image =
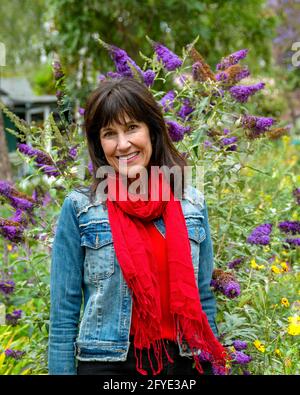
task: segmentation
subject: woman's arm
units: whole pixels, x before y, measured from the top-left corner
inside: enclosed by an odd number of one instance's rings
[[[76,375],[74,344],[77,336],[80,311],[82,300],[82,284],[83,272],[84,250],[80,243],[80,235],[78,223],[72,199],[67,195],[63,204],[59,218],[52,249],[50,292],[50,322],[48,352],[48,364],[49,374],[54,375]]]
[[[202,209],[202,213],[204,217],[203,221],[203,225],[206,234],[206,238],[201,242],[200,247],[199,271],[198,278],[198,286],[200,293],[200,298],[203,309],[207,316],[211,328],[216,336],[218,335],[218,331],[215,320],[216,314],[216,303],[214,295],[210,288],[210,284],[214,267],[213,256],[213,246],[211,238],[210,229],[208,218],[208,213],[206,203],[204,200],[204,208]]]

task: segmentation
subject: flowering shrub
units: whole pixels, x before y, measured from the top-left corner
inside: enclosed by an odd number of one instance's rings
[[[215,290],[218,303],[218,322],[220,340],[228,347],[232,357],[231,374],[300,374],[297,354],[299,347],[299,257],[300,184],[297,146],[290,145],[289,127],[272,118],[250,114],[246,107],[265,86],[263,81],[251,84],[250,70],[244,64],[248,49],[243,49],[223,58],[214,72],[196,49],[196,41],[184,48],[181,57],[173,53],[163,45],[149,40],[154,52],[152,59],[142,55],[144,66],[139,66],[121,49],[101,41],[101,45],[107,50],[115,66],[115,70],[99,74],[98,83],[107,78],[129,77],[138,79],[149,87],[161,106],[171,138],[196,172],[198,165],[204,168],[204,193],[208,208],[214,247],[215,265],[211,286]],[[34,374],[47,373],[47,343],[49,312],[49,270],[51,249],[57,216],[65,194],[79,184],[89,185],[94,171],[88,160],[81,128],[84,102],[74,111],[68,96],[61,64],[57,61],[53,64],[57,90],[58,120],[51,114],[44,127],[40,128],[20,120],[0,103],[0,107],[21,131],[17,136],[24,142],[17,147],[21,157],[30,166],[31,174],[14,185],[0,180],[0,198],[4,204],[0,214],[0,230],[3,242],[0,248],[4,263],[0,280],[0,297],[6,308],[6,325],[0,328],[0,374]],[[248,78],[247,86],[240,82]],[[205,355],[200,354],[199,358],[205,359]]]

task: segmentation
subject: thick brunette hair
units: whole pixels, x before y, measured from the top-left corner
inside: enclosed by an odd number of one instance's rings
[[[96,178],[96,173],[99,166],[108,166],[100,141],[100,129],[109,125],[114,122],[124,124],[125,115],[139,122],[143,122],[148,126],[152,145],[152,155],[150,159],[149,166],[166,166],[169,168],[176,165],[180,167],[182,172],[182,187],[184,190],[184,166],[186,166],[186,161],[173,144],[168,133],[161,108],[151,93],[146,86],[134,79],[130,78],[119,78],[101,82],[99,87],[90,94],[87,100],[84,116],[84,128],[87,140],[88,149],[93,168],[93,182],[90,188],[90,197],[94,197],[99,183],[102,179]],[[174,192],[174,185],[171,177],[171,187]]]

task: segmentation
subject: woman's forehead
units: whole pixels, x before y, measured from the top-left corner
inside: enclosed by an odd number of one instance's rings
[[[135,118],[134,117],[127,114],[128,113],[121,112],[116,115],[116,116],[109,120],[108,121],[104,126],[103,124],[103,128],[112,127],[120,125],[125,126],[130,123],[135,122],[137,122]]]

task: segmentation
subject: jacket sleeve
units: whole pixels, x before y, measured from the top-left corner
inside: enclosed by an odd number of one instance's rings
[[[206,238],[200,243],[200,256],[199,263],[198,286],[200,294],[200,299],[203,310],[206,314],[210,325],[212,330],[217,337],[218,331],[215,320],[216,316],[216,301],[212,290],[210,286],[213,271],[214,267],[213,256],[213,246],[210,231],[206,202],[204,200],[204,208],[202,209],[203,219],[203,226],[206,234]]]
[[[78,223],[72,199],[68,195],[64,201],[58,221],[52,248],[50,278],[50,317],[49,332],[48,355],[48,369],[50,375],[77,375],[75,360],[75,349],[74,345],[78,332],[78,327],[82,298],[82,284],[83,272],[84,250],[80,243],[80,235]]]

